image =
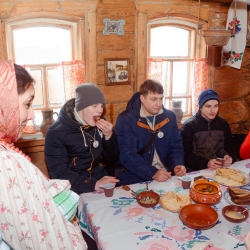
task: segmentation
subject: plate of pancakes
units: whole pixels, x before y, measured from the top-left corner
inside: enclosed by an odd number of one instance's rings
[[[247,207],[248,206],[250,205],[250,195],[249,186],[245,186],[247,187],[228,187],[226,191],[224,192],[223,197],[226,201],[230,204]]]
[[[213,175],[213,179],[218,183],[225,186],[230,187],[239,187],[247,185],[249,182],[249,175],[246,173],[242,171],[236,169],[226,168],[218,168],[220,169],[216,169]]]

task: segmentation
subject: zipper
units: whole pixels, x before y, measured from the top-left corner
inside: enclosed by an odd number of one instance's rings
[[[209,139],[208,149],[207,154],[210,152],[211,140],[211,123],[209,120],[208,125]],[[206,158],[208,159],[207,156]]]

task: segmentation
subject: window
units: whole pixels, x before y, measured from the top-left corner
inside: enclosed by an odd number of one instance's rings
[[[190,116],[192,111],[192,97],[191,92],[192,90],[191,85],[192,81],[193,61],[195,57],[194,51],[197,51],[195,45],[198,48],[196,41],[196,25],[182,21],[160,20],[162,21],[155,21],[148,23],[148,57],[161,59],[163,60],[162,67],[161,83],[163,84],[164,90],[164,106],[167,108],[171,108],[171,100],[182,100],[182,109],[185,116]]]
[[[65,102],[64,83],[63,84],[62,62],[74,60],[77,52],[75,43],[77,42],[76,36],[77,24],[74,22],[52,19],[40,18],[42,19],[33,19],[7,24],[7,41],[9,58],[18,65],[24,65],[29,72],[36,81],[35,88],[36,95],[33,103],[37,125],[41,124],[42,120],[42,115],[41,110],[46,109],[52,109],[57,113]]]

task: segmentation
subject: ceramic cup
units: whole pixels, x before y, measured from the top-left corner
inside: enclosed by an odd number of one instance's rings
[[[182,178],[181,176],[182,184],[182,188],[185,189],[189,189],[191,185],[192,178],[189,176],[183,176]]]
[[[106,184],[105,184],[101,186],[100,187],[104,189],[105,196],[108,197],[112,197],[114,192],[115,185],[110,183]]]
[[[216,158],[216,161],[220,162],[222,165],[223,168],[224,164],[225,159],[223,158]]]

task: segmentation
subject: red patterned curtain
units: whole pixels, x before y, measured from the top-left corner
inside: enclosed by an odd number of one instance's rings
[[[163,59],[159,59],[149,58],[147,60],[147,79],[152,79],[156,80],[160,82],[162,82],[162,73]]]
[[[194,80],[193,97],[192,95],[193,103],[193,114],[197,112],[198,108],[198,97],[200,93],[204,90],[209,88],[208,75],[208,70],[207,59],[205,58],[198,58],[200,59],[195,59],[194,64]]]
[[[65,95],[66,101],[70,99],[75,97],[75,87],[79,85],[86,82],[86,77],[85,64],[83,60],[74,60],[76,61],[64,62],[62,63],[63,73],[65,89]]]

